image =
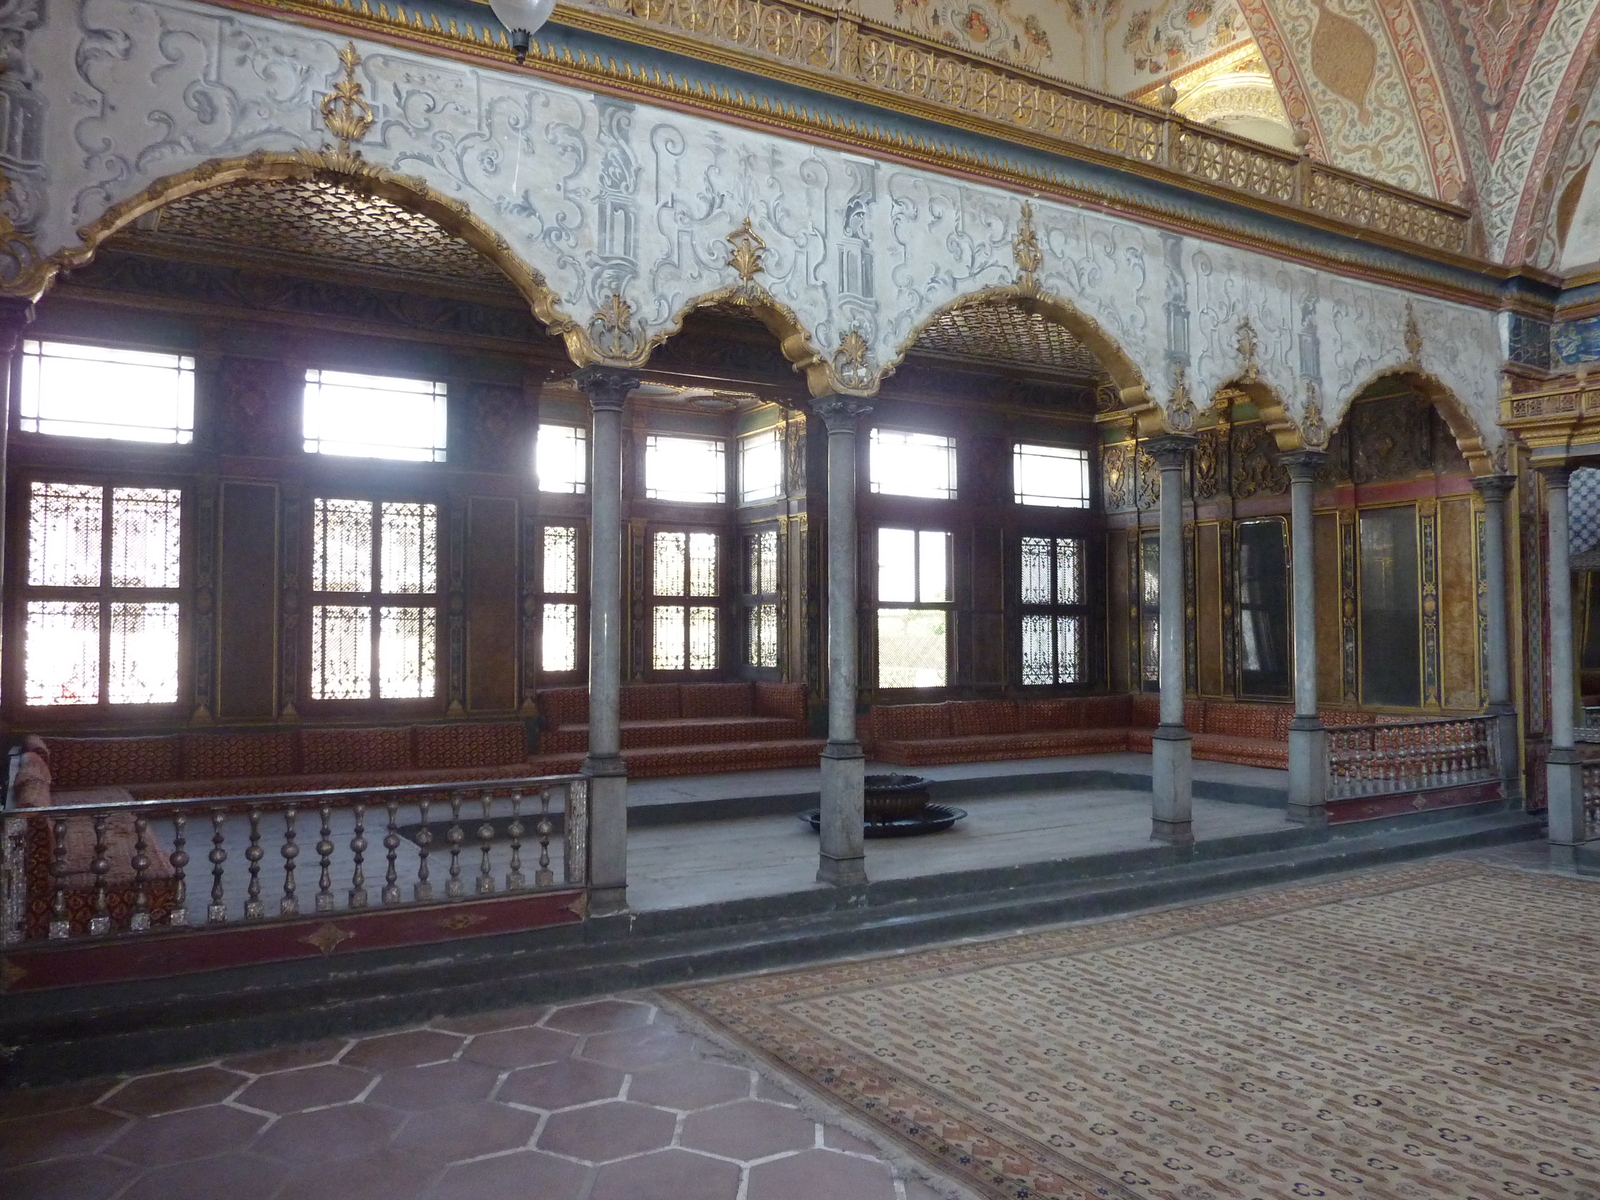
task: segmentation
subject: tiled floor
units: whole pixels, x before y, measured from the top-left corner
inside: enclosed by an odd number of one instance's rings
[[[572,1005],[436,1020],[424,1028],[309,1044],[128,1078],[33,1091],[0,1092],[0,1196],[8,1200],[424,1200],[931,1200],[937,1194],[919,1179],[898,1178],[871,1145],[802,1113],[794,1096],[747,1068],[731,1064],[648,1000],[622,996]]]

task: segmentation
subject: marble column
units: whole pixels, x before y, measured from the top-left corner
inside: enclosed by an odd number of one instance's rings
[[[1287,813],[1289,820],[1312,825],[1326,824],[1327,775],[1327,734],[1318,712],[1313,494],[1315,475],[1327,456],[1324,450],[1301,450],[1281,456],[1291,482],[1291,524],[1294,714],[1289,727],[1289,783]]]
[[[590,779],[590,818],[589,853],[590,912],[598,916],[626,909],[627,813],[627,771],[620,753],[620,697],[625,606],[622,591],[622,442],[624,405],[629,393],[639,384],[639,376],[623,370],[594,366],[582,369],[572,378],[589,399],[592,412],[590,444],[590,561],[589,748],[582,770]]]
[[[1505,503],[1515,487],[1516,477],[1510,474],[1476,477],[1472,483],[1483,499],[1485,517],[1483,567],[1485,579],[1486,622],[1486,655],[1484,664],[1487,701],[1486,712],[1496,717],[1496,737],[1505,799],[1520,801],[1524,793],[1518,755],[1517,714],[1512,704],[1509,645],[1507,576],[1505,548]]]
[[[1543,468],[1548,512],[1548,574],[1551,698],[1551,742],[1547,766],[1548,834],[1553,860],[1571,862],[1574,848],[1586,840],[1586,822],[1583,797],[1582,768],[1575,745],[1575,693],[1569,513],[1568,509],[1570,466]]]
[[[855,730],[858,688],[856,471],[858,423],[870,409],[857,398],[832,394],[812,401],[812,412],[823,421],[828,433],[827,508],[827,552],[828,740],[821,756],[821,814],[818,882],[846,886],[866,883],[864,844],[864,756]]]
[[[1153,784],[1152,839],[1183,845],[1192,844],[1192,738],[1184,726],[1184,625],[1182,486],[1184,469],[1197,439],[1191,435],[1167,434],[1151,438],[1144,447],[1156,462],[1161,476],[1160,504],[1159,655],[1160,714],[1152,745],[1152,778]]]

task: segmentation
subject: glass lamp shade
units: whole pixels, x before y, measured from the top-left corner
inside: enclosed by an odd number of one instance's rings
[[[519,63],[524,60],[533,33],[537,32],[549,18],[555,6],[555,0],[491,0],[491,8],[495,15],[512,34],[512,43]]]

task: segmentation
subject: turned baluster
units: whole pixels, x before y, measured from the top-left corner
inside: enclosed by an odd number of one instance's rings
[[[330,869],[331,856],[335,848],[331,838],[331,808],[325,805],[320,809],[320,836],[315,848],[319,856],[319,885],[315,903],[316,912],[328,912],[334,909],[334,899],[331,886]]]
[[[285,879],[282,899],[280,903],[280,914],[285,915],[294,915],[299,913],[295,872],[299,848],[296,841],[296,809],[292,806],[285,810],[285,828],[284,843],[280,850],[285,865]]]
[[[91,862],[91,870],[94,878],[92,912],[89,929],[90,935],[103,935],[110,932],[111,926],[108,903],[107,877],[110,865],[108,854],[109,848],[107,834],[109,816],[102,813],[94,816],[93,821],[95,840],[94,856]]]
[[[521,841],[524,830],[520,817],[520,808],[522,797],[521,791],[513,791],[510,798],[511,804],[511,819],[507,829],[511,844],[511,857],[506,882],[506,890],[520,889],[525,886],[525,878],[522,872]]]
[[[147,931],[150,926],[149,898],[146,876],[150,863],[148,852],[148,819],[142,812],[135,816],[135,845],[131,863],[134,873],[134,899],[129,925],[131,931],[140,932]]]
[[[70,936],[70,918],[68,906],[66,885],[67,867],[67,821],[58,817],[53,823],[53,852],[52,875],[53,881],[52,916],[47,934],[50,939],[64,939]]]
[[[227,921],[227,912],[223,882],[224,866],[228,856],[225,847],[225,813],[221,810],[214,810],[212,817],[213,832],[211,849],[208,858],[212,865],[212,875],[211,902],[208,908],[208,923],[221,923]]]
[[[465,835],[460,823],[460,814],[462,798],[460,793],[452,793],[450,799],[452,818],[447,835],[450,857],[446,890],[447,897],[460,898],[463,894],[463,886],[461,878],[460,854]]]
[[[368,900],[364,874],[364,855],[368,845],[364,835],[364,818],[366,805],[357,803],[353,809],[354,828],[350,848],[353,858],[353,870],[352,881],[348,896],[348,904],[350,908],[363,908],[367,906]]]
[[[475,890],[480,894],[492,893],[497,890],[490,862],[492,841],[495,833],[491,820],[492,795],[486,792],[481,795],[482,821],[478,830],[481,855],[481,860]]]
[[[244,916],[248,919],[258,919],[264,916],[264,908],[261,899],[260,864],[264,854],[261,841],[259,809],[250,809],[248,818],[250,825],[249,844],[245,856],[249,865],[248,870],[249,877]]]
[[[433,836],[428,826],[428,814],[430,802],[427,798],[419,802],[420,827],[415,839],[419,849],[417,881],[414,887],[414,900],[421,902],[432,901],[433,891],[429,876],[429,849]]]
[[[397,828],[397,815],[398,803],[391,799],[387,804],[387,821],[386,834],[383,841],[387,857],[387,868],[385,878],[385,885],[381,892],[382,903],[387,904],[399,903],[401,899],[401,891],[398,883],[397,862],[397,851],[401,840]]]
[[[550,886],[554,881],[554,875],[550,865],[550,843],[553,832],[553,825],[550,818],[551,789],[547,786],[540,789],[541,812],[536,828],[540,846],[539,863],[535,876],[536,886]]]
[[[173,837],[174,849],[169,858],[174,870],[174,889],[172,905],[167,920],[168,926],[179,927],[188,926],[186,868],[191,859],[186,850],[186,815],[180,812],[173,815],[174,833]]]

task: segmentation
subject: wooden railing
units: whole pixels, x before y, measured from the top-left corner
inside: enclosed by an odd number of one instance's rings
[[[166,930],[230,927],[325,914],[362,912],[523,892],[585,888],[589,821],[587,782],[584,776],[543,776],[507,780],[13,809],[3,813],[3,855],[0,859],[0,944],[101,939]]]
[[[1477,716],[1328,727],[1329,801],[1494,781],[1501,777],[1495,716]]]

